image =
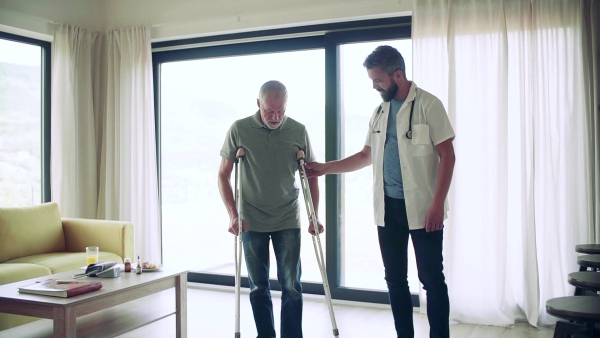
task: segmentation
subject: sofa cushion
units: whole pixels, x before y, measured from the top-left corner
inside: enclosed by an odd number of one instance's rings
[[[61,252],[65,251],[65,242],[59,209],[56,203],[52,202],[30,207],[12,208],[0,208],[0,249],[0,263],[15,258],[51,252]]]
[[[35,255],[22,257],[7,261],[0,265],[7,264],[22,263],[29,263],[29,265],[38,265],[46,268],[53,274],[71,270],[75,270],[86,266],[86,256],[85,252],[77,253],[61,252],[59,253],[52,253]],[[120,264],[122,261],[121,257],[115,254],[108,252],[100,252],[99,257],[99,261],[115,261]]]
[[[50,275],[51,273],[50,269],[40,265],[23,263],[4,263],[0,265],[0,285],[7,284],[19,281],[43,276]]]

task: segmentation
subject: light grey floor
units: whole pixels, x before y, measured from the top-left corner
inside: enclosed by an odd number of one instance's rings
[[[203,337],[218,338],[235,336],[235,319],[234,314],[235,296],[232,288],[220,287],[190,283],[188,287],[188,338]],[[361,303],[341,302],[334,301],[335,317],[341,338],[395,338],[392,315],[389,306],[381,305],[362,306]],[[553,327],[538,328],[532,327],[526,323],[519,323],[511,327],[501,327],[459,324],[451,324],[451,336],[458,338],[550,338],[553,334]],[[326,303],[322,296],[306,295],[304,304],[303,329],[305,338],[328,338],[333,337],[330,317]],[[121,336],[121,338],[146,337],[175,337],[175,322],[172,316]],[[241,301],[241,338],[257,337],[246,289],[242,290]],[[415,312],[415,338],[428,338],[428,325],[426,316]],[[279,322],[280,299],[278,293],[274,292],[275,322]]]

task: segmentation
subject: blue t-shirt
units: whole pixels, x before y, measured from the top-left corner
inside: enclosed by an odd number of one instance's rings
[[[384,151],[383,170],[384,192],[386,196],[398,199],[404,199],[404,195],[399,154],[397,128],[397,114],[404,101],[393,99],[390,103],[390,111],[388,115],[388,119],[385,144]]]

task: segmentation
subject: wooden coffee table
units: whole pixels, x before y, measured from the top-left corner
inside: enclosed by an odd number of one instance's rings
[[[119,278],[99,278],[85,277],[77,280],[88,280],[101,281],[103,285],[102,289],[73,297],[65,298],[18,293],[18,287],[49,279],[70,279],[74,275],[82,272],[78,270],[30,279],[0,286],[0,312],[51,319],[53,321],[38,321],[0,332],[0,337],[30,336],[75,337],[105,337],[124,333],[174,314],[176,326],[176,337],[187,338],[187,271],[163,269],[161,271],[145,272],[140,275],[122,272]],[[149,295],[167,292],[174,288],[174,307],[159,300],[163,304],[158,304]],[[149,299],[148,303],[143,299]]]

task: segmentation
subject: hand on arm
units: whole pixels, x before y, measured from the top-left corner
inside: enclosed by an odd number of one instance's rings
[[[222,159],[218,175],[218,185],[221,197],[229,215],[230,221],[228,231],[234,235],[238,235],[238,214],[234,197],[233,190],[230,183],[231,173],[233,171],[234,163],[233,161]],[[244,220],[242,223],[242,231],[247,231],[247,226]]]
[[[309,178],[330,174],[336,174],[354,171],[365,167],[371,164],[371,147],[365,146],[361,151],[344,159],[322,163],[314,162],[306,163],[305,167]]]
[[[435,146],[440,158],[440,163],[438,168],[436,188],[434,195],[433,201],[427,213],[425,220],[425,228],[427,232],[441,230],[443,227],[444,207],[444,203],[448,193],[453,173],[455,161],[455,155],[451,138]]]

